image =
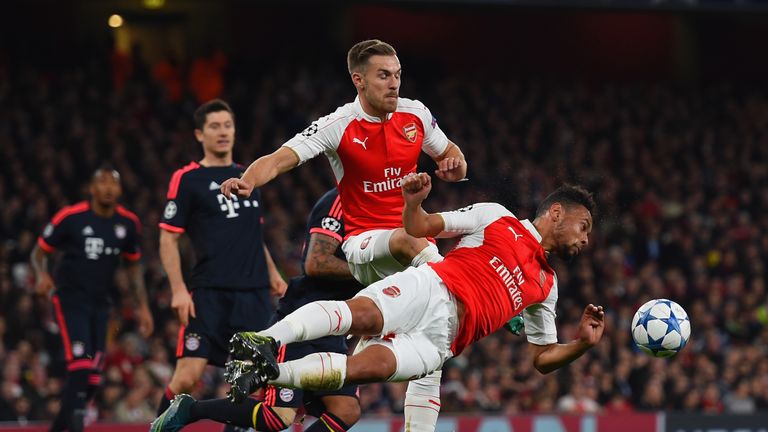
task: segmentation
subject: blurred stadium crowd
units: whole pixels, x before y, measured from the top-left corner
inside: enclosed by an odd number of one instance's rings
[[[537,202],[562,181],[582,183],[597,192],[600,209],[589,252],[570,263],[556,262],[561,287],[558,319],[561,341],[572,340],[584,304],[601,302],[607,309],[606,336],[597,348],[572,365],[547,377],[533,370],[523,339],[501,331],[447,363],[442,391],[443,412],[495,412],[499,413],[667,410],[746,413],[768,409],[768,298],[765,285],[768,250],[768,199],[768,95],[758,89],[723,83],[692,88],[670,85],[552,82],[508,78],[493,74],[451,78],[425,66],[406,69],[401,96],[423,100],[438,118],[442,128],[466,153],[471,181],[457,185],[438,184],[426,204],[432,210],[457,208],[477,201],[498,200],[523,217],[531,216]],[[50,420],[58,409],[63,366],[58,360],[59,340],[48,300],[35,297],[28,257],[38,234],[56,210],[86,197],[84,185],[93,169],[107,159],[122,173],[125,205],[141,217],[146,278],[156,322],[155,335],[146,342],[136,334],[129,300],[114,308],[103,387],[92,410],[103,420],[149,422],[171,371],[179,328],[170,310],[170,295],[159,260],[157,226],[170,174],[200,155],[199,145],[193,138],[191,113],[213,88],[198,89],[187,77],[194,71],[221,84],[221,96],[233,105],[237,118],[236,160],[246,163],[270,151],[319,116],[352,99],[355,93],[343,70],[343,56],[297,64],[281,59],[274,68],[254,67],[219,54],[182,65],[169,60],[150,66],[134,57],[103,53],[82,66],[52,71],[22,66],[0,68],[0,345],[0,421]],[[262,189],[267,213],[267,243],[286,278],[297,274],[305,219],[314,201],[333,185],[327,163],[321,159],[281,177]],[[645,300],[668,297],[685,306],[693,321],[690,345],[673,360],[652,360],[633,349],[628,329],[633,313]],[[375,384],[362,387],[361,402],[369,416],[401,412],[405,384]],[[226,391],[219,370],[209,369],[195,397],[221,396]],[[126,291],[127,283],[120,275],[117,287]]]

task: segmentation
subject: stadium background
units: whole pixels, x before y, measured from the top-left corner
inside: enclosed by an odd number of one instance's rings
[[[500,331],[445,366],[440,430],[530,431],[697,430],[765,430],[768,420],[768,299],[765,286],[768,243],[768,97],[766,93],[768,18],[762,1],[396,2],[285,2],[137,0],[75,1],[34,0],[6,2],[0,20],[0,418],[6,430],[36,430],[56,413],[63,369],[57,358],[58,335],[47,301],[35,298],[28,257],[37,235],[56,209],[85,197],[85,181],[101,160],[112,160],[123,176],[125,204],[142,218],[147,283],[157,327],[149,342],[137,337],[130,303],[122,303],[112,316],[105,383],[91,412],[105,423],[137,424],[136,428],[102,425],[92,430],[145,430],[170,372],[178,327],[169,309],[170,295],[157,255],[157,223],[171,172],[202,154],[193,138],[191,114],[199,102],[218,95],[231,102],[237,115],[236,161],[247,162],[270,151],[316,118],[355,97],[345,69],[345,49],[360,40],[376,36],[396,46],[404,68],[402,95],[426,102],[448,135],[467,153],[470,183],[437,185],[427,204],[433,210],[460,207],[474,201],[497,200],[527,218],[540,198],[562,181],[582,182],[598,193],[600,212],[589,252],[571,264],[556,262],[562,288],[558,319],[561,341],[573,338],[576,320],[585,302],[599,302],[607,307],[607,332],[600,346],[569,367],[545,377],[532,370],[522,339]],[[297,274],[304,220],[313,202],[333,183],[326,161],[318,159],[264,186],[269,248],[286,277]],[[675,299],[692,315],[691,344],[673,360],[652,360],[632,349],[627,326],[636,307],[657,296]],[[396,431],[400,425],[404,384],[375,384],[361,389],[365,421],[356,430]],[[209,370],[195,397],[221,396],[226,390],[218,371]],[[106,25],[112,13],[124,18],[119,29]]]

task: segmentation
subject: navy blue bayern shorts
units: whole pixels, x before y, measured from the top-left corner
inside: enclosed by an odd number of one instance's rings
[[[267,328],[274,313],[271,297],[268,289],[261,289],[246,291],[238,291],[227,289],[205,288],[195,288],[192,293],[197,318],[190,317],[189,325],[180,328],[176,354],[177,358],[188,357],[207,358],[209,364],[223,367],[229,355],[228,347],[229,341],[234,333],[244,331],[258,331]]]

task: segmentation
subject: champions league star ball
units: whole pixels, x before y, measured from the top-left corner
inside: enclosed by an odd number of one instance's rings
[[[641,306],[635,314],[632,321],[631,328],[633,338],[640,350],[654,357],[669,357],[675,355],[685,346],[689,339],[691,330],[690,325],[690,320],[685,310],[678,304],[673,301],[665,299],[654,299]]]

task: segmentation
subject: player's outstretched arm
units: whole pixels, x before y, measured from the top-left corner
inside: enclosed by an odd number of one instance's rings
[[[233,193],[243,197],[248,197],[252,193],[253,189],[261,186],[267,183],[279,175],[288,171],[299,165],[299,156],[291,149],[287,147],[280,147],[279,149],[268,155],[259,158],[250,165],[243,174],[241,178],[230,178],[221,184],[221,192],[229,199]]]
[[[557,344],[543,345],[529,344],[533,351],[534,363],[534,367],[543,374],[546,374],[562,367],[570,363],[581,356],[589,349],[599,342],[602,336],[604,328],[604,314],[603,307],[590,304],[584,309],[579,326],[579,338],[567,344]]]
[[[440,180],[451,182],[456,182],[466,178],[467,170],[467,164],[464,155],[456,144],[449,141],[448,147],[444,153],[438,157],[434,159],[437,164],[437,169],[435,170],[435,174]]]
[[[445,224],[443,219],[440,215],[427,213],[422,207],[421,204],[428,195],[431,189],[431,179],[429,175],[425,173],[413,173],[404,177],[401,185],[404,199],[403,216],[404,229],[410,235],[417,238],[430,237],[436,236],[444,230]]]

